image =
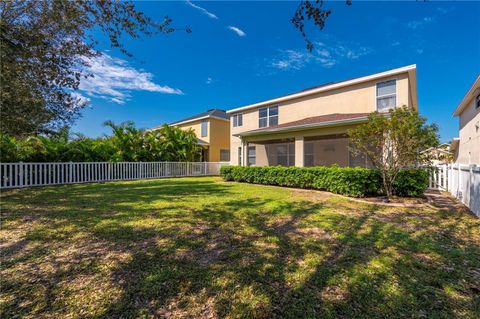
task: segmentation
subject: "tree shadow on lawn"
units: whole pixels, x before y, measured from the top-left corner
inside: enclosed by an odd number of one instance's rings
[[[316,317],[320,318],[355,317],[371,318],[408,317],[452,318],[462,312],[467,317],[475,317],[480,307],[475,292],[458,284],[465,281],[465,273],[447,267],[452,251],[465,252],[465,247],[458,247],[452,242],[446,254],[442,242],[438,243],[428,236],[415,237],[392,226],[371,218],[375,213],[375,208],[358,218],[333,215],[327,229],[319,232],[315,224],[308,221],[308,216],[324,209],[324,205],[305,202],[282,204],[276,213],[257,211],[266,203],[260,200],[231,201],[228,209],[223,208],[219,216],[217,211],[204,208],[195,214],[201,220],[207,221],[209,226],[189,237],[173,238],[165,245],[154,247],[135,255],[132,261],[120,266],[115,277],[124,277],[125,272],[135,275],[122,286],[123,296],[101,315],[113,317],[127,314],[127,316],[155,315],[177,317],[280,317],[295,318]],[[239,218],[234,212],[240,207],[250,210],[246,217]],[[430,252],[438,254],[438,260],[420,259]],[[478,256],[479,247],[466,247]],[[316,230],[319,236],[312,236],[312,229]],[[447,294],[445,287],[453,293]]]
[[[104,185],[96,186],[95,191],[105,196],[102,201],[118,195],[106,208],[102,203],[92,203],[99,214],[88,214],[91,209],[68,207],[46,214],[46,220],[62,228],[72,224],[74,230],[80,230],[98,244],[87,243],[66,260],[53,262],[54,267],[48,274],[42,273],[39,283],[46,287],[40,303],[28,303],[34,296],[27,294],[3,306],[5,318],[14,313],[51,315],[78,313],[84,305],[70,309],[58,284],[84,276],[98,276],[98,269],[104,266],[106,254],[126,253],[128,258],[114,260],[114,267],[102,275],[115,287],[115,294],[95,305],[99,311],[83,313],[82,317],[136,317],[147,316],[170,317],[278,317],[293,318],[316,317],[320,318],[353,317],[375,318],[398,317],[475,317],[480,308],[473,281],[467,270],[478,265],[480,253],[478,243],[466,241],[460,242],[457,235],[438,237],[433,222],[425,223],[425,231],[419,234],[417,229],[403,229],[391,221],[378,219],[378,207],[366,206],[349,213],[351,209],[348,202],[316,202],[282,200],[274,205],[266,199],[252,197],[225,201],[221,203],[204,203],[192,209],[184,200],[186,196],[201,199],[202,193],[221,197],[235,195],[234,191],[225,185],[205,182],[180,184],[176,181],[161,187],[144,182],[146,190],[141,189],[141,201],[153,202],[161,198],[169,201],[169,207],[156,209],[147,205],[139,207],[134,203],[138,189],[124,185],[115,192]],[[72,233],[71,228],[59,237],[46,226],[29,235],[29,240],[59,243]],[[5,278],[6,289],[14,291],[18,285],[26,287],[37,284],[24,277]],[[69,195],[77,198],[74,202],[92,200],[90,190],[76,189]],[[163,222],[159,226],[134,223],[146,218]],[[439,214],[437,219],[447,218]],[[46,249],[45,255],[53,253]]]

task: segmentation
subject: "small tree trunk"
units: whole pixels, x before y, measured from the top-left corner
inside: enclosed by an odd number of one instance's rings
[[[389,202],[393,192],[392,191],[392,186],[391,182],[390,177],[385,171],[382,171],[382,176],[384,189],[386,197],[387,202]]]

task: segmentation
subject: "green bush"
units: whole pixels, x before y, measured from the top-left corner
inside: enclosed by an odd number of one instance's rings
[[[421,196],[428,187],[429,175],[428,171],[425,169],[405,169],[400,171],[395,180],[393,184],[394,194],[398,196],[407,197],[416,197]]]
[[[221,176],[227,181],[245,182],[250,183],[291,187],[322,190],[353,197],[357,197],[374,196],[382,194],[382,180],[378,170],[358,167],[354,168],[350,167],[307,167],[303,168],[293,167],[283,167],[279,166],[271,167],[256,167],[226,166],[221,168]],[[417,169],[409,169],[401,172],[397,178],[394,188],[398,196],[418,196],[422,195],[428,184],[428,171]]]

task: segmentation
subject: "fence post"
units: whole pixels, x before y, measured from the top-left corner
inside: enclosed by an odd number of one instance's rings
[[[461,187],[460,189],[461,181],[461,172],[460,163],[457,164],[458,173],[458,177],[457,192],[457,199],[460,196],[461,192]]]
[[[23,178],[24,180],[23,175],[24,175],[23,168],[23,162],[20,162],[19,167],[19,175],[18,173],[19,179],[19,186],[22,187],[23,185]]]

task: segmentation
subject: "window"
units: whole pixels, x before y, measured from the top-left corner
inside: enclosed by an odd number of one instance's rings
[[[238,147],[238,165],[241,166],[242,164],[242,147]]]
[[[264,127],[273,126],[278,124],[278,106],[270,106],[272,107],[267,107],[259,109],[259,126],[260,128]]]
[[[241,127],[243,124],[243,114],[241,113],[239,114],[234,114],[233,117],[233,127]]]
[[[249,146],[248,149],[248,166],[251,166],[256,164],[256,147],[254,146]]]
[[[476,98],[476,103],[475,101],[476,108],[480,108],[480,93]]]
[[[225,162],[231,161],[230,160],[230,150],[221,149],[220,152],[220,161]]]
[[[396,80],[391,80],[383,82],[377,83],[376,88],[376,97],[377,111],[383,112],[396,107]]]
[[[294,166],[295,164],[295,147],[294,143],[290,143],[288,144],[282,144],[276,145],[277,153],[277,163],[278,165],[287,166]]]
[[[312,142],[308,143],[304,143],[304,166],[308,167],[310,166],[314,166],[314,143]]]
[[[201,137],[206,137],[208,134],[208,120],[202,120],[201,125]]]

